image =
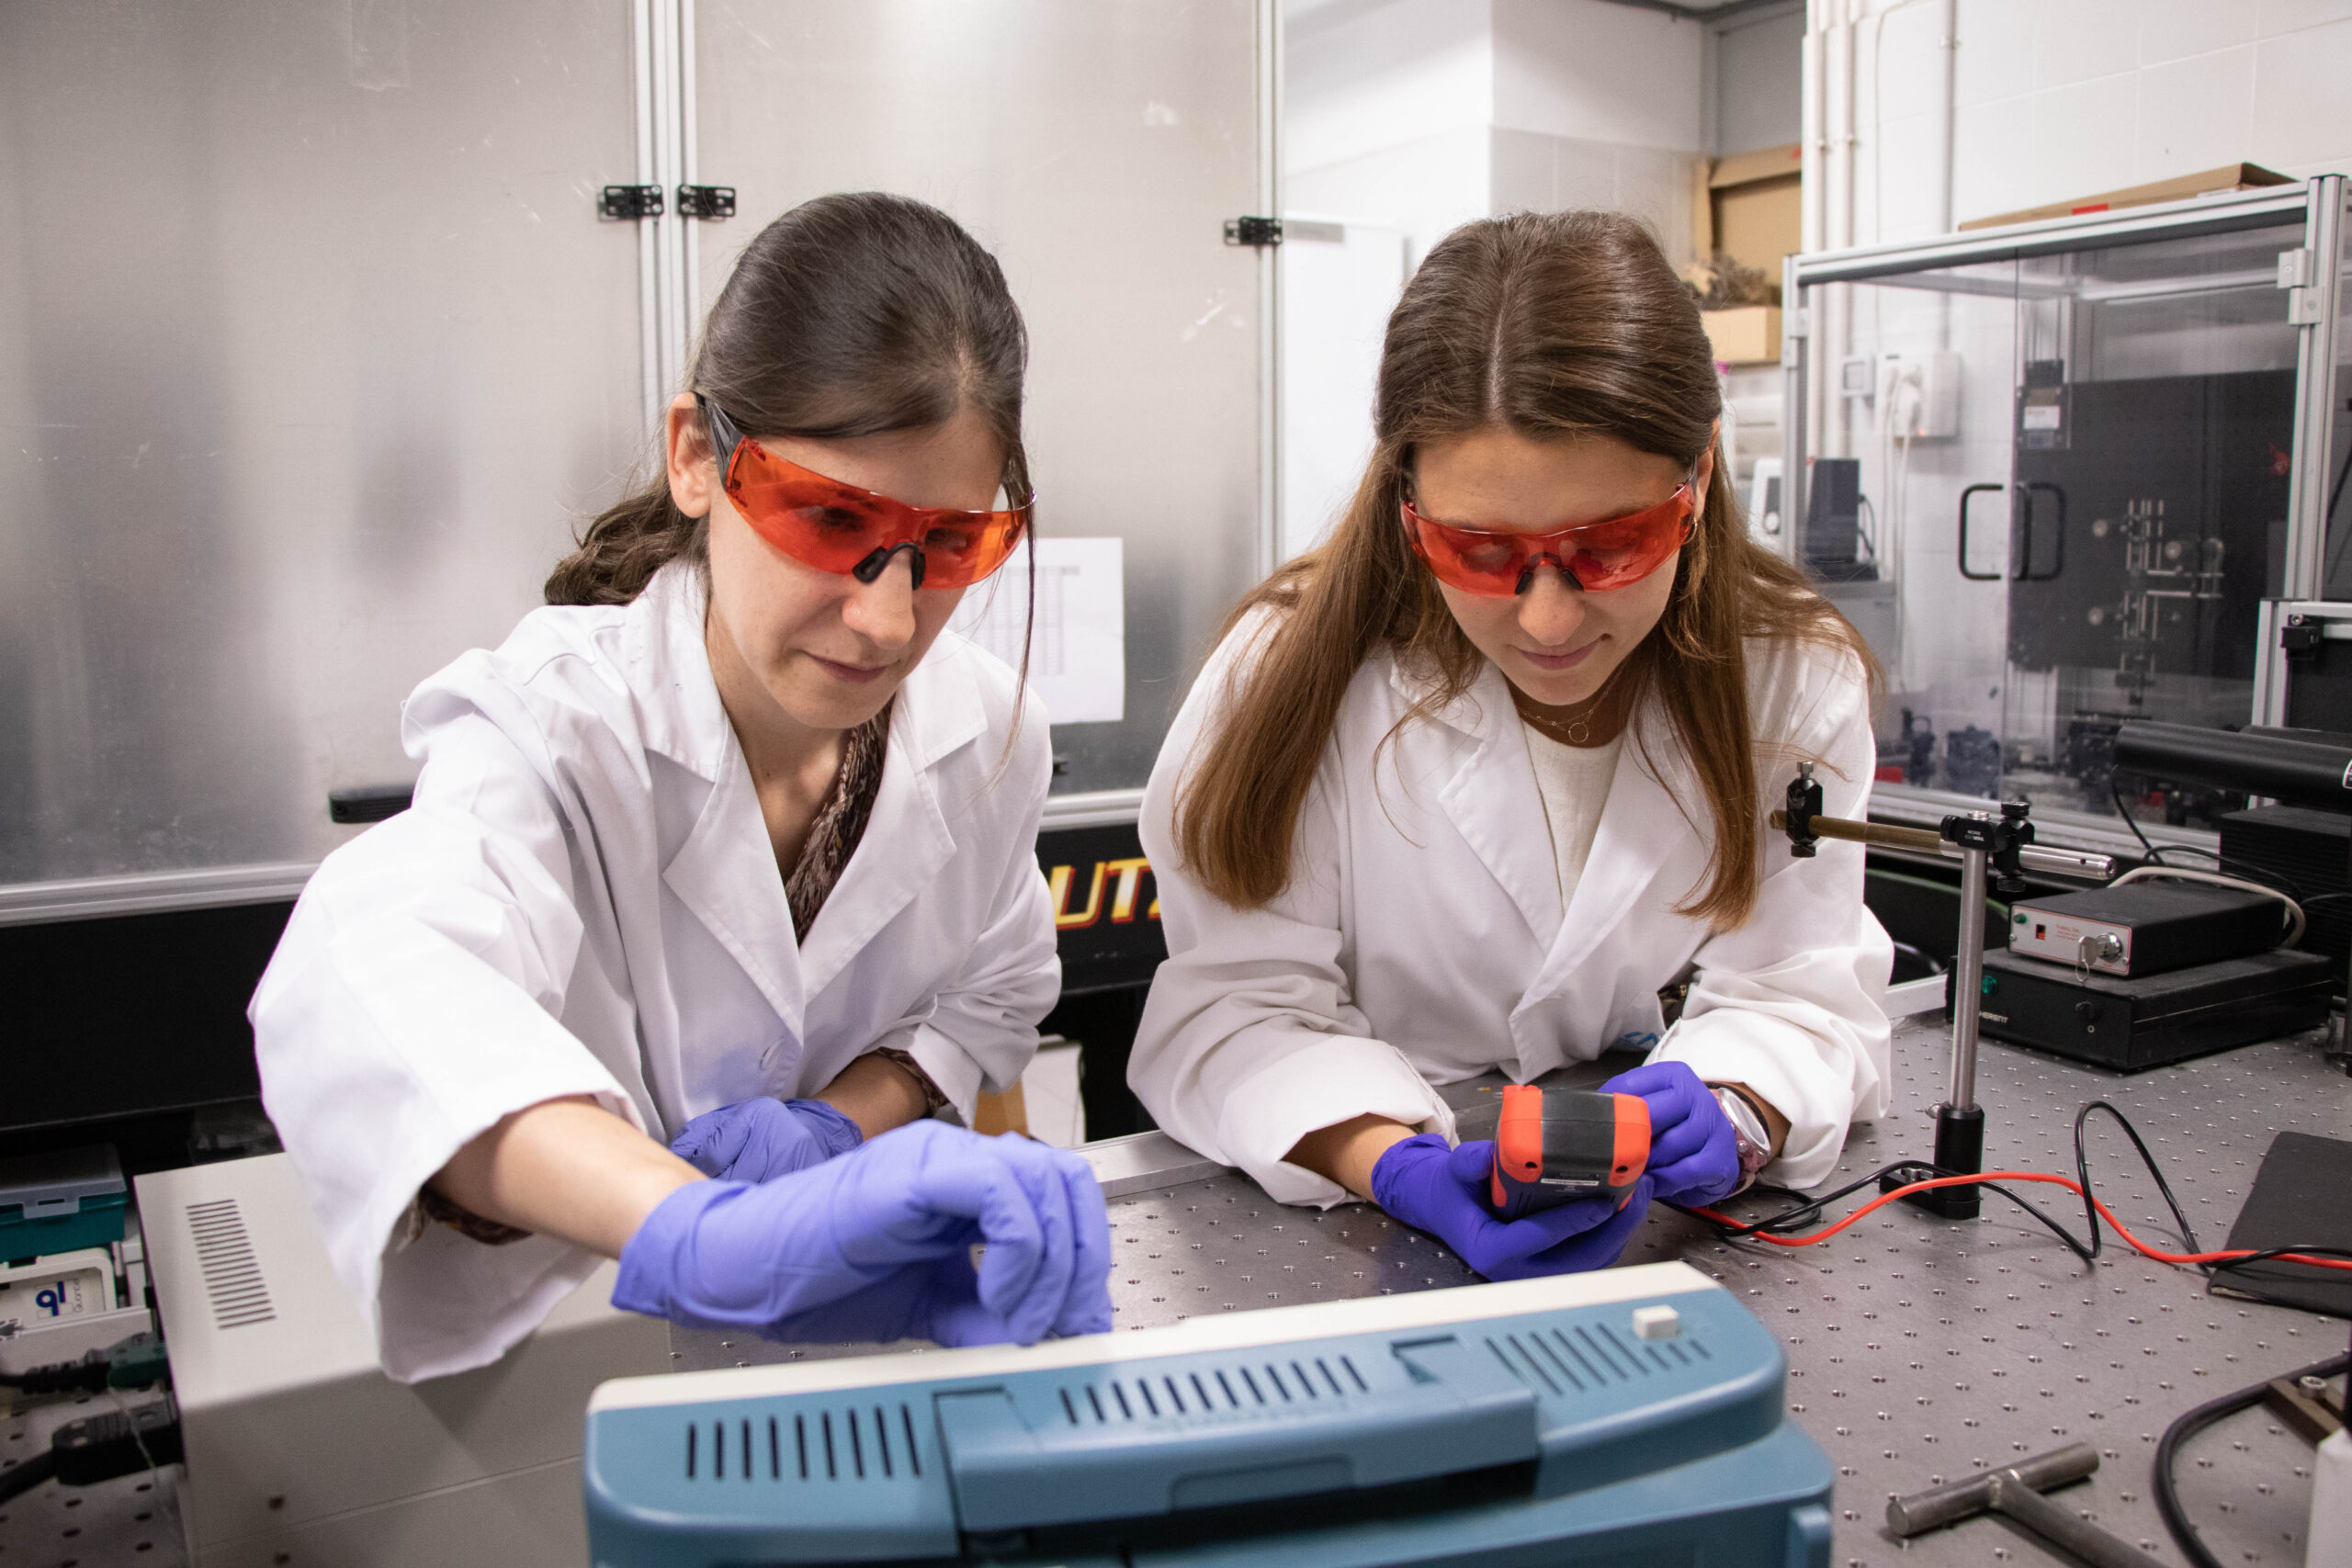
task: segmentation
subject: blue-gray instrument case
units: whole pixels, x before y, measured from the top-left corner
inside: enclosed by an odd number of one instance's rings
[[[751,1564],[992,1563],[1083,1568],[1363,1568],[1396,1564],[1709,1564],[1713,1568],[1822,1568],[1829,1561],[1831,1468],[1819,1448],[1783,1418],[1785,1358],[1774,1337],[1723,1289],[1687,1265],[1674,1264],[1230,1314],[1028,1347],[930,1352],[613,1381],[598,1390],[588,1413],[583,1476],[593,1561],[602,1568],[744,1568]]]

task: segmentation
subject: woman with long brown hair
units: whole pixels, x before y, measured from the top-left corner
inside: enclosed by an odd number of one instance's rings
[[[1797,571],[1750,540],[1720,468],[1718,383],[1697,310],[1645,228],[1616,214],[1575,212],[1474,221],[1434,247],[1391,314],[1378,378],[1374,457],[1329,543],[1287,565],[1243,603],[1163,746],[1142,815],[1170,945],[1136,1042],[1129,1078],[1147,1107],[1175,1137],[1250,1172],[1279,1201],[1325,1205],[1363,1196],[1442,1239],[1490,1278],[1599,1267],[1619,1255],[1651,1197],[1704,1202],[1757,1177],[1803,1187],[1833,1169],[1849,1122],[1885,1108],[1889,942],[1862,905],[1860,849],[1829,843],[1806,860],[1771,843],[1765,817],[1799,761],[1815,761],[1830,813],[1859,816],[1874,770],[1869,651]],[[1596,1198],[1505,1224],[1480,1199],[1492,1145],[1453,1145],[1453,1118],[1433,1087],[1498,1068],[1518,1082],[1614,1048],[1645,1051],[1647,1061],[1606,1086],[1647,1101],[1655,1138],[1647,1173],[1623,1210]]]

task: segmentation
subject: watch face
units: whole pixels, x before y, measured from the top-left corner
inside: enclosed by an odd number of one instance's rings
[[[1769,1147],[1769,1134],[1760,1123],[1752,1108],[1737,1094],[1730,1090],[1719,1089],[1714,1091],[1714,1096],[1737,1134],[1759,1147]]]

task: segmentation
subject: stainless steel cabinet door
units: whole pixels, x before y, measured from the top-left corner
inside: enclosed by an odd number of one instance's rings
[[[470,646],[496,643],[527,608],[582,515],[614,496],[643,442],[636,225],[596,221],[597,187],[635,179],[631,11],[618,0],[152,1],[0,8],[0,413],[10,436],[0,447],[0,885],[315,859],[349,830],[330,828],[323,797],[332,786],[406,779],[398,705],[417,680]]]
[[[933,201],[962,220],[1003,265],[1033,336],[1027,429],[1043,535],[1124,539],[1126,682],[1123,721],[1056,727],[1059,792],[1137,786],[1223,616],[1260,571],[1261,272],[1257,252],[1223,243],[1223,220],[1260,209],[1259,8],[1251,0],[735,0],[696,8],[692,57],[698,181],[736,187],[740,215],[728,225],[698,225],[700,303],[714,299],[743,242],[776,214],[824,192],[882,188]]]

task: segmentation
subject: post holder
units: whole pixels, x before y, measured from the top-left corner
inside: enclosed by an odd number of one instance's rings
[[[2026,869],[2107,881],[2114,874],[2112,858],[2035,847],[2028,803],[2004,802],[1997,816],[1982,812],[1947,816],[1936,832],[1819,816],[1822,793],[1808,765],[1788,785],[1786,809],[1772,813],[1771,825],[1788,833],[1792,855],[1808,858],[1825,838],[1941,854],[1961,861],[1960,916],[1954,965],[1951,978],[1951,1054],[1947,1099],[1934,1109],[1934,1169],[1916,1165],[1897,1168],[1881,1179],[1884,1191],[1939,1174],[1979,1174],[1984,1168],[1984,1112],[1973,1099],[1984,952],[1984,907],[1989,886],[2007,897],[2022,892]],[[1982,1210],[1981,1187],[1969,1185],[1910,1193],[1905,1201],[1947,1219],[1974,1219]]]

